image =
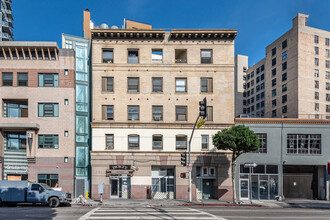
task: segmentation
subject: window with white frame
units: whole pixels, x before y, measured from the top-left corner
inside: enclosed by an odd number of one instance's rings
[[[202,135],[201,138],[202,142],[201,140],[201,149],[204,150],[208,150],[209,148],[209,135]]]

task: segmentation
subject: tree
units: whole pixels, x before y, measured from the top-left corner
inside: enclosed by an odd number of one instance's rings
[[[233,199],[233,203],[236,203],[235,178],[235,172],[236,160],[241,154],[258,150],[260,146],[260,141],[255,133],[247,127],[243,125],[237,125],[239,126],[234,126],[228,129],[223,129],[220,133],[220,131],[216,133],[213,137],[213,143],[216,148],[220,150],[228,150],[232,151],[232,159],[231,163],[232,173],[232,177]]]

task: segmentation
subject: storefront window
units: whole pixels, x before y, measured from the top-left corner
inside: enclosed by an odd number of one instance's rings
[[[58,174],[38,174],[38,183],[44,183],[51,187],[59,187],[58,182]]]
[[[259,165],[256,167],[251,169],[251,174],[249,168],[245,168],[242,163],[240,166],[240,199],[244,200],[245,199],[249,199],[251,195],[253,200],[274,200],[278,193],[278,165]]]
[[[174,191],[175,185],[174,172],[174,168],[164,167],[152,167],[152,196],[153,198],[162,199],[174,199]]]

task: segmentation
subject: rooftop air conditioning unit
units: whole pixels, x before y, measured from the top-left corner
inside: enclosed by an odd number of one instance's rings
[[[161,116],[154,116],[154,121],[160,121],[161,120]]]

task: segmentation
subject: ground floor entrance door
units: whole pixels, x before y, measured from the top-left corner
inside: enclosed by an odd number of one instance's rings
[[[111,179],[110,182],[110,198],[119,198],[119,179]]]
[[[249,181],[245,179],[240,179],[240,199],[243,200],[248,200],[249,198]]]
[[[202,185],[203,189],[202,188],[203,195],[203,199],[212,199],[213,197],[213,184],[214,180],[212,179],[203,179],[203,183],[202,181],[203,187]]]

